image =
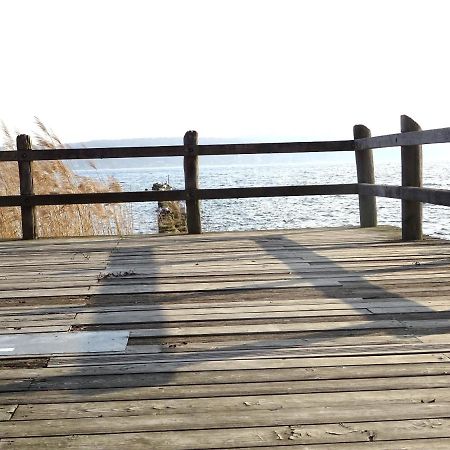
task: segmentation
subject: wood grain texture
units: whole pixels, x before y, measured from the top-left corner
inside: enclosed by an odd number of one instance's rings
[[[373,155],[371,148],[364,150],[355,150],[355,154],[358,183],[374,184],[375,182]],[[361,227],[373,227],[377,225],[376,197],[364,195],[360,193],[359,196],[359,202],[360,224]],[[363,125],[355,125],[353,129],[354,139],[371,137],[371,133],[369,129]]]
[[[0,206],[19,206],[26,205],[26,207],[48,205],[73,204],[112,203],[158,201],[187,200],[186,190],[173,190],[171,191],[148,191],[93,193],[63,194],[16,195],[0,196]],[[241,198],[291,196],[328,195],[345,195],[358,193],[358,184],[341,184],[339,185],[315,185],[293,186],[280,186],[237,188],[205,189],[194,190],[190,195],[192,199],[222,199]]]
[[[198,193],[199,185],[199,170],[198,147],[198,133],[195,131],[187,131],[184,137],[184,146],[185,150],[184,161],[184,176],[185,184],[186,206],[186,215],[187,229],[189,234],[201,234],[202,230],[200,207],[200,202]]]
[[[390,227],[354,228],[292,230],[191,235],[0,242],[0,339],[7,334],[123,330],[131,333],[125,351],[88,353],[82,347],[69,354],[11,355],[0,344],[0,448],[175,448],[272,448],[278,446],[321,449],[362,448],[448,448],[450,407],[450,297],[449,242],[440,240],[402,242],[400,230]]]
[[[445,206],[450,206],[450,190],[418,187],[403,186],[381,185],[359,184],[358,189],[359,192],[365,195],[373,195],[383,197],[401,199],[406,201],[427,203]]]
[[[21,207],[21,214],[22,236],[24,240],[34,239],[36,236],[36,218],[34,206],[28,204],[28,205],[23,204]],[[28,160],[18,161],[20,193],[21,196],[33,196],[33,179],[31,162]],[[22,134],[17,136],[16,141],[18,152],[23,155],[28,155],[32,153],[32,147],[31,138],[26,135]]]
[[[0,161],[62,160],[77,159],[131,158],[140,157],[160,157],[185,156],[185,149],[183,145],[175,146],[127,147],[75,149],[76,148],[67,149],[35,150],[32,155],[24,154],[18,151],[0,151]],[[224,155],[247,154],[286,153],[297,153],[343,151],[353,151],[353,140],[344,140],[342,141],[287,142],[285,143],[264,143],[230,144],[200,145],[198,151],[198,155]]]
[[[424,130],[419,131],[417,130],[381,136],[360,138],[354,140],[355,150],[360,150],[391,147],[415,145],[419,145],[439,143],[446,143],[450,142],[450,128],[442,128],[440,129]]]
[[[407,187],[422,187],[422,150],[421,145],[402,145],[401,150],[402,186]],[[402,200],[402,237],[403,241],[420,240],[423,238],[422,225],[422,220],[423,212],[422,203],[418,201]],[[401,115],[401,132],[421,131],[421,127],[416,122],[406,115]]]

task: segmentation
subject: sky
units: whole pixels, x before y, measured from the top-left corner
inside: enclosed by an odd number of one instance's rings
[[[446,0],[338,0],[225,0],[147,0],[0,0],[0,39],[2,43],[0,75],[0,119],[15,131],[32,133],[33,119],[36,115],[66,142],[143,137],[182,137],[187,130],[196,129],[200,136],[228,138],[252,138],[279,140],[352,139],[352,125],[363,122],[377,135],[399,132],[401,114],[408,114],[426,129],[450,126],[450,66],[449,33],[450,2]]]

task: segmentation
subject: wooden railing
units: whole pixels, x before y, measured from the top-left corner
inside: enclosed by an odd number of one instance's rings
[[[377,226],[376,196],[402,199],[402,236],[404,240],[422,240],[422,203],[450,206],[450,190],[439,190],[422,187],[422,144],[450,143],[450,128],[422,131],[417,123],[407,116],[401,116],[401,133],[382,136],[372,137],[369,129],[362,125],[354,126],[354,140],[306,142],[198,145],[197,131],[189,131],[185,134],[184,145],[176,146],[72,149],[33,150],[29,136],[20,134],[17,138],[17,151],[0,151],[0,161],[18,161],[20,184],[20,195],[0,196],[0,207],[21,206],[23,239],[36,239],[36,223],[35,206],[44,205],[108,203],[186,200],[187,225],[189,233],[197,234],[201,232],[200,199],[222,199],[260,197],[359,194],[360,222],[361,227]],[[325,152],[338,152],[355,151],[357,174],[357,184],[343,184],[206,189],[199,189],[199,171],[198,156],[203,155],[225,155],[248,154]],[[113,158],[184,156],[185,190],[63,194],[33,195],[32,161],[46,160],[94,159]],[[401,146],[402,186],[379,185],[375,184],[372,149]]]

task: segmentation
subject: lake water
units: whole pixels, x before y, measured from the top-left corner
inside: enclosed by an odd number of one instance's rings
[[[358,199],[356,195],[324,196],[214,200],[204,200],[201,204],[203,231],[221,231],[279,229],[355,225],[359,225]],[[356,183],[356,171],[354,164],[333,162],[327,163],[322,162],[318,164],[261,165],[205,166],[200,164],[200,188],[207,188],[321,184]],[[78,171],[79,175],[100,176],[113,176],[119,180],[124,190],[138,191],[151,188],[152,183],[168,181],[174,189],[184,189],[183,167],[153,167],[143,169],[121,169],[103,170],[99,173],[94,171]],[[431,235],[450,239],[450,208],[424,204],[424,232]],[[133,225],[135,233],[153,233],[157,231],[156,203],[136,203],[131,205],[133,216]],[[424,187],[449,189],[450,163],[428,162],[424,164]],[[401,216],[401,204],[400,200],[377,198],[379,224],[390,224],[400,226]],[[376,182],[380,184],[400,185],[401,175],[399,162],[376,163]]]

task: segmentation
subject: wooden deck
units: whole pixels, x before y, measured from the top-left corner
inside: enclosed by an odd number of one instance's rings
[[[450,242],[434,240],[415,243],[401,243],[398,230],[383,227],[374,229],[325,229],[277,232],[222,233],[191,236],[74,239],[0,243],[0,340],[32,336],[31,344],[47,339],[60,340],[91,336],[90,344],[55,354],[42,344],[38,354],[20,355],[20,345],[0,349],[0,448],[141,449],[242,448],[287,446],[304,449],[450,449]],[[106,335],[105,329],[126,337],[122,350],[92,352]]]

